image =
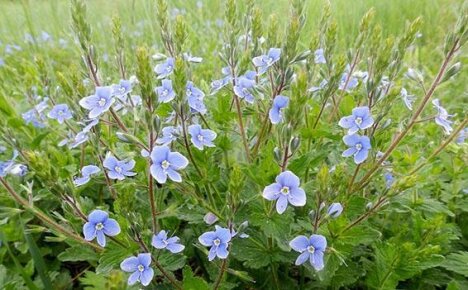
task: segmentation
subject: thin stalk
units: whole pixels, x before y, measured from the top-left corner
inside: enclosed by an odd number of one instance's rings
[[[221,282],[223,278],[224,274],[226,270],[227,262],[228,259],[226,258],[227,259],[223,259],[221,266],[220,271],[216,280],[213,288],[214,290],[218,290],[221,284]]]

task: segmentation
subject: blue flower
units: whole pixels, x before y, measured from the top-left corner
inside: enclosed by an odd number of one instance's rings
[[[440,107],[439,99],[434,99],[432,102],[434,106],[437,110],[438,112],[435,118],[435,123],[443,127],[444,131],[447,135],[451,133],[453,129],[450,125],[454,122],[448,119],[453,116],[455,115],[449,115],[446,109],[441,106]]]
[[[271,201],[276,200],[276,209],[279,214],[282,214],[286,209],[289,203],[294,206],[304,206],[306,202],[306,196],[305,191],[300,187],[300,180],[295,174],[290,171],[286,171],[279,174],[276,178],[276,183],[266,186],[263,192],[263,197],[266,199]]]
[[[172,81],[168,79],[163,79],[162,81],[162,85],[158,87],[155,89],[158,96],[158,100],[163,103],[167,103],[171,101],[175,98],[175,93],[172,86]]]
[[[94,119],[81,130],[83,131],[78,132],[74,138],[74,142],[69,145],[69,148],[75,148],[80,145],[87,141],[89,139],[89,135],[88,135],[92,128],[98,124],[99,120],[100,119]]]
[[[272,124],[277,124],[283,121],[283,117],[282,110],[287,106],[289,102],[289,98],[281,95],[279,95],[274,98],[272,107],[269,111],[269,117]]]
[[[162,137],[157,138],[156,143],[156,144],[161,145],[168,145],[173,141],[175,141],[180,133],[180,127],[168,126],[163,128],[162,129]]]
[[[352,110],[352,115],[344,117],[339,121],[339,125],[343,128],[348,129],[348,134],[353,134],[362,129],[367,129],[373,125],[374,121],[367,106],[357,107]]]
[[[165,62],[159,64],[155,66],[154,72],[159,76],[156,78],[161,79],[165,78],[168,76],[173,73],[174,67],[174,58],[167,58]]]
[[[394,177],[393,176],[390,172],[386,172],[384,175],[386,186],[388,188],[389,188],[393,185],[394,181]]]
[[[355,134],[351,135],[346,135],[343,139],[344,142],[349,148],[342,153],[342,156],[345,157],[354,156],[354,161],[357,165],[363,162],[367,159],[369,150],[371,149],[370,139],[366,136],[362,136]]]
[[[326,60],[324,55],[324,51],[321,47],[320,49],[317,49],[314,53],[314,62],[317,64],[326,64]]]
[[[255,80],[250,78],[249,79],[249,75],[243,75],[245,76],[241,76],[236,80],[236,84],[234,87],[234,93],[240,98],[251,104],[254,102],[254,97],[252,94],[251,90],[254,86],[255,84]]]
[[[211,212],[207,212],[209,213],[205,214],[203,219],[206,224],[211,225],[218,221],[218,217],[214,214]]]
[[[4,177],[8,174],[16,175],[17,176],[23,176],[27,173],[28,169],[25,165],[14,162],[18,155],[18,151],[14,150],[13,155],[11,159],[6,161],[0,161],[0,177]]]
[[[170,251],[172,253],[178,253],[184,250],[185,246],[179,243],[180,239],[176,236],[174,236],[170,238],[167,237],[167,233],[165,230],[161,230],[158,234],[154,235],[153,234],[152,242],[151,244],[157,249],[166,249]]]
[[[107,212],[100,210],[93,210],[88,217],[88,222],[84,223],[83,230],[85,240],[90,241],[94,240],[96,238],[99,245],[105,248],[106,242],[105,235],[110,236],[115,236],[119,234],[121,230],[116,220],[110,218]]]
[[[232,76],[231,72],[230,67],[225,67],[223,68],[222,69],[222,73],[224,76],[223,78],[218,80],[213,80],[215,81],[211,82],[211,94],[213,94],[215,93],[228,84],[232,80]]]
[[[132,90],[133,88],[132,81],[128,80],[120,80],[119,84],[116,84],[112,85],[112,90],[113,90],[112,94],[122,100],[125,101],[127,96]]]
[[[188,159],[181,154],[177,152],[173,152],[166,146],[157,146],[152,149],[151,155],[152,164],[150,168],[151,175],[155,178],[157,182],[161,184],[165,183],[168,177],[172,180],[176,182],[181,182],[182,180],[181,176],[176,170],[184,169],[188,164]]]
[[[44,128],[45,126],[43,122],[41,121],[44,119],[44,115],[40,113],[39,113],[34,109],[32,109],[22,114],[22,117],[26,124],[32,124],[34,127],[39,128]]]
[[[317,272],[324,268],[324,263],[323,259],[324,257],[324,253],[327,247],[327,242],[325,237],[321,235],[317,235],[313,234],[308,238],[305,236],[301,235],[293,239],[289,244],[291,248],[297,252],[301,253],[298,257],[295,262],[296,265],[300,265],[304,263],[308,260]]]
[[[413,103],[415,100],[414,96],[412,95],[408,95],[407,90],[404,88],[402,88],[400,92],[400,94],[403,100],[406,107],[411,111],[413,110]]]
[[[84,98],[79,101],[79,103],[81,106],[89,111],[88,117],[91,119],[97,118],[102,114],[109,110],[109,109],[115,100],[113,95],[113,91],[112,87],[107,86],[103,87],[96,87],[95,94]]]
[[[226,259],[229,253],[228,248],[230,240],[231,242],[232,236],[230,230],[216,225],[215,227],[215,231],[211,231],[203,233],[198,239],[202,245],[207,247],[211,247],[209,251],[208,258],[210,262],[216,257],[222,259]]]
[[[52,119],[56,119],[61,125],[65,120],[73,118],[72,117],[72,113],[71,113],[67,104],[59,104],[54,106],[47,116]]]
[[[133,256],[126,259],[119,265],[121,269],[126,272],[132,273],[128,279],[128,285],[134,285],[138,280],[144,286],[148,286],[151,282],[153,278],[154,274],[154,270],[150,266],[152,261],[150,253],[140,253],[137,257]]]
[[[80,186],[85,184],[89,182],[92,175],[94,175],[100,172],[100,168],[94,165],[87,165],[82,168],[81,171],[82,176],[80,177],[75,178],[73,182],[74,182],[75,186]]]
[[[350,77],[346,86],[346,89],[345,87],[346,81],[348,77],[348,73],[343,73],[342,77],[340,81],[339,88],[341,90],[349,91],[353,89],[358,86],[359,82],[357,78],[352,76]]]
[[[135,164],[134,160],[127,161],[119,160],[113,156],[109,154],[108,154],[103,162],[103,166],[108,169],[108,174],[109,178],[114,179],[122,180],[126,178],[124,177],[131,176],[135,176],[136,174],[137,173],[130,171],[134,168]]]
[[[461,144],[465,142],[466,136],[468,132],[468,128],[463,128],[465,129],[462,129],[457,137],[456,142],[457,144]]]
[[[270,48],[268,54],[259,56],[253,58],[253,62],[254,66],[258,68],[258,74],[260,75],[266,72],[268,68],[278,61],[280,57],[281,53],[281,49],[279,48]]]
[[[340,216],[343,210],[343,205],[342,207],[341,203],[332,203],[327,210],[327,214],[333,218],[336,218]]]
[[[189,105],[192,111],[198,112],[202,114],[205,114],[207,110],[206,107],[203,102],[205,95],[199,88],[195,87],[193,83],[189,81],[186,86],[186,95],[188,102]]]
[[[217,135],[214,131],[207,129],[202,129],[201,125],[196,124],[188,127],[188,131],[191,136],[191,140],[194,146],[200,150],[204,150],[204,146],[211,147],[215,147],[214,143],[213,145],[213,140],[215,139]]]

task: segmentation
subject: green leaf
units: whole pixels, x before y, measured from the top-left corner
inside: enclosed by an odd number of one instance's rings
[[[206,290],[210,289],[210,288],[206,281],[198,277],[194,277],[194,276],[190,267],[189,266],[185,266],[183,270],[183,289],[186,290]]]
[[[68,248],[57,256],[58,259],[63,262],[89,261],[91,262],[94,261],[98,261],[98,255],[89,247],[80,245],[76,245],[76,246]]]
[[[441,264],[442,267],[450,271],[457,273],[466,277],[468,277],[468,252],[459,252],[457,253],[453,253],[447,256],[446,260]]]

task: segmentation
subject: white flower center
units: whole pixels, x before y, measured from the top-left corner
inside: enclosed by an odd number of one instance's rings
[[[143,272],[145,268],[144,266],[140,264],[141,265],[137,265],[139,266],[137,267],[139,272]]]
[[[103,107],[106,103],[106,99],[105,98],[101,98],[98,103],[99,105],[99,106]]]
[[[166,68],[166,72],[168,72],[168,73],[172,71],[172,66],[167,66]]]
[[[167,240],[162,240],[163,244],[167,246],[168,244]]]
[[[162,93],[163,96],[167,96],[168,94],[168,90],[166,89],[164,89]]]
[[[216,81],[213,82],[213,87],[215,87],[215,88],[219,86],[220,86],[220,82],[216,80]]]
[[[355,147],[359,152],[361,150],[363,146],[361,145],[363,144],[359,143],[355,145]]]
[[[281,189],[281,193],[285,195],[287,195],[291,192],[290,191],[289,187],[285,186]]]
[[[197,138],[199,141],[203,141],[204,139],[203,134],[202,136],[201,134],[197,136]]]
[[[123,87],[121,87],[117,90],[121,93],[123,93],[127,90]]]
[[[213,243],[215,246],[219,246],[221,242],[218,238],[214,240]]]
[[[273,62],[273,58],[269,57],[266,59],[267,64],[269,65]]]
[[[61,116],[65,113],[61,110],[59,112],[58,110],[58,115]]]
[[[97,230],[101,230],[105,227],[104,226],[102,223],[97,223],[95,226],[95,229]]]
[[[192,95],[192,91],[189,89],[187,89],[186,92],[187,96],[191,96]]]
[[[312,246],[308,246],[307,249],[308,252],[312,254],[313,253],[315,252],[315,248]]]
[[[115,166],[114,170],[118,173],[121,173],[122,172],[122,168],[118,166]]]
[[[165,160],[161,163],[161,167],[165,170],[169,168],[170,164],[167,160]]]
[[[357,125],[361,125],[363,121],[362,117],[356,117],[355,122]]]

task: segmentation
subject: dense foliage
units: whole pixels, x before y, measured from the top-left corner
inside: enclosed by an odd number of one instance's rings
[[[377,22],[378,14],[373,8],[363,15],[345,48],[330,5],[323,4],[320,20],[308,17],[309,1],[290,0],[287,17],[267,16],[262,2],[226,0],[222,5],[224,16],[215,20],[194,21],[192,17],[205,8],[202,1],[176,9],[166,0],[150,1],[148,17],[127,22],[117,14],[107,23],[92,21],[84,0],[70,0],[68,17],[70,38],[60,38],[33,27],[30,2],[21,2],[29,31],[19,43],[0,36],[0,178],[0,286],[4,289],[275,289],[466,289],[468,285],[468,181],[467,162],[466,71],[462,66],[468,21],[467,5],[457,5],[458,20],[446,24],[445,39],[419,65],[424,27],[420,18],[407,22],[403,32],[392,36]],[[311,21],[319,22],[317,32],[306,28]]]

